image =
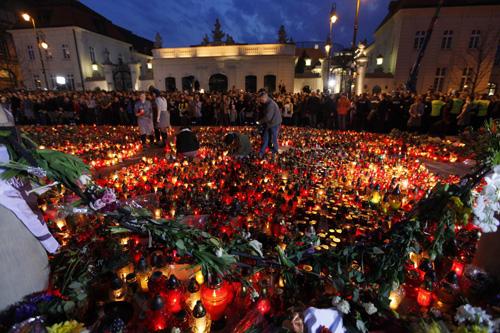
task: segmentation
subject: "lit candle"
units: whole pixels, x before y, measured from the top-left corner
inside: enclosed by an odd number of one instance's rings
[[[404,289],[401,287],[399,287],[399,288],[392,291],[391,291],[389,296],[390,302],[390,309],[395,310],[397,310],[403,299],[404,299],[405,293]]]
[[[191,322],[191,327],[192,333],[206,333],[210,332],[211,321],[207,314],[202,302],[198,300],[195,305],[193,309],[193,314]]]

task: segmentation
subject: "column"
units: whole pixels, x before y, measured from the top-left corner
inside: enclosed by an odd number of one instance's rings
[[[364,82],[366,74],[366,68],[367,58],[365,55],[361,55],[356,59],[357,67],[357,75],[356,90],[356,94],[359,95],[363,93],[364,87]]]

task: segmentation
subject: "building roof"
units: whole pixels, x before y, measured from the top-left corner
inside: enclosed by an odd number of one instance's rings
[[[423,8],[427,8],[436,7],[440,0],[394,0],[389,3],[388,8],[388,13],[382,21],[375,31],[377,31],[391,18],[400,10],[405,9]],[[500,5],[500,0],[444,0],[443,7],[457,7],[470,6],[493,5]]]
[[[126,29],[116,25],[100,14],[94,11],[80,2],[75,0],[6,0],[6,6],[10,10],[18,13],[27,12],[34,17],[38,26],[44,28],[54,27],[75,26],[131,44],[136,51],[145,54],[150,54],[153,47],[153,42],[145,38],[139,36]],[[24,21],[19,17],[19,21],[15,24],[14,29],[24,29],[30,27],[29,23]]]

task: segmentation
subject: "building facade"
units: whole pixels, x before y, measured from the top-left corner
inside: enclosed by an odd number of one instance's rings
[[[417,81],[417,92],[424,92],[430,90],[443,92],[452,91],[466,91],[480,93],[491,92],[491,87],[498,86],[498,76],[492,75],[497,71],[500,37],[500,3],[496,0],[447,0],[441,9],[422,60]],[[390,2],[389,13],[375,32],[375,41],[366,50],[368,59],[365,83],[363,88],[364,92],[383,91],[388,92],[403,87],[408,80],[410,71],[424,42],[430,22],[435,13],[438,0],[401,0]]]
[[[30,0],[18,0],[9,8],[17,16],[17,23],[9,32],[13,38],[23,80],[23,86],[28,89],[50,89],[89,90],[99,89],[106,90],[141,90],[152,84],[151,51],[153,42],[135,35],[127,30],[115,25],[104,17],[77,1],[45,0],[36,1]],[[30,22],[25,22],[21,17],[21,13],[28,13],[35,21],[36,31]]]
[[[15,14],[0,5],[0,90],[5,89],[11,89],[19,87],[21,77],[20,76],[20,69],[16,54],[14,42],[11,35],[7,30],[11,28],[15,24],[16,20]]]
[[[168,91],[177,90],[190,90],[223,91],[234,88],[254,92],[262,88],[272,92],[276,90],[280,84],[284,85],[289,91],[293,90],[294,83],[295,53],[295,44],[252,44],[250,45],[198,46],[179,48],[161,48],[153,50],[153,69],[155,86]]]

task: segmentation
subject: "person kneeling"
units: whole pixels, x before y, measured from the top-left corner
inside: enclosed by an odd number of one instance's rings
[[[249,137],[245,134],[233,132],[226,134],[223,140],[224,144],[229,148],[229,155],[240,158],[248,157],[251,154],[252,148]]]
[[[176,138],[176,150],[179,155],[186,157],[196,157],[199,149],[200,145],[195,133],[188,127],[184,127],[177,133]]]

